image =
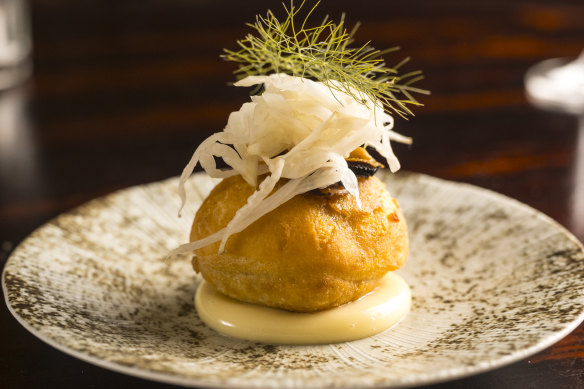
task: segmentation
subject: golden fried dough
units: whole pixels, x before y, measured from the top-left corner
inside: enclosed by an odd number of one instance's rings
[[[219,242],[195,251],[192,267],[223,294],[243,301],[295,311],[308,312],[331,308],[355,300],[373,289],[383,275],[402,266],[406,260],[408,249],[408,239],[405,219],[396,203],[385,189],[385,184],[375,177],[359,178],[359,187],[362,209],[358,208],[354,197],[348,194],[322,196],[306,193],[295,197],[264,216],[239,233],[232,235],[228,240],[223,253],[218,254]],[[254,190],[239,175],[224,180],[216,186],[198,210],[193,224],[190,239],[194,241],[205,237],[227,225],[237,210],[243,206]]]

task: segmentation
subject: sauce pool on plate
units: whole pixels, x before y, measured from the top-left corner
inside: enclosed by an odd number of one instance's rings
[[[356,340],[377,334],[393,326],[402,320],[409,311],[411,302],[411,292],[406,282],[400,276],[389,272],[381,281],[377,288],[357,300],[338,307],[313,313],[301,313],[265,307],[236,300],[226,296],[217,291],[209,284],[203,281],[196,292],[195,305],[200,318],[206,325],[220,333],[237,338],[271,344],[318,344],[333,343]]]

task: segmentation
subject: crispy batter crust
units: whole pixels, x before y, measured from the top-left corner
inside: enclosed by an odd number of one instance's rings
[[[310,312],[334,307],[354,300],[371,291],[383,275],[402,266],[406,260],[408,249],[408,238],[405,220],[397,204],[385,189],[385,185],[376,176],[358,180],[362,207],[358,208],[354,198],[347,194],[320,196],[308,194],[298,195],[261,218],[241,232],[230,236],[223,254],[217,254],[218,243],[196,250],[193,260],[193,268],[225,295],[244,301],[295,311]],[[239,175],[224,180],[215,187],[198,211],[193,224],[190,239],[194,241],[209,235],[225,226],[254,191]]]

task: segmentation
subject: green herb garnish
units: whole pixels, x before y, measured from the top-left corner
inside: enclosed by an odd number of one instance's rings
[[[344,14],[338,24],[330,21],[328,15],[317,27],[308,27],[308,20],[320,1],[316,3],[304,18],[299,27],[295,22],[295,17],[305,4],[304,0],[298,8],[294,7],[292,0],[289,8],[284,5],[287,16],[283,23],[279,21],[271,10],[265,17],[257,15],[255,23],[247,23],[257,32],[257,36],[250,34],[237,42],[241,48],[237,51],[225,49],[224,59],[236,62],[240,64],[235,73],[238,80],[253,75],[264,75],[272,73],[284,73],[294,76],[309,78],[323,83],[333,91],[337,90],[346,93],[365,105],[366,97],[375,103],[380,102],[385,109],[396,113],[403,117],[413,114],[407,105],[421,105],[411,94],[416,93],[428,94],[428,91],[412,86],[423,77],[420,70],[400,75],[397,70],[410,59],[408,57],[392,67],[388,67],[381,56],[400,49],[396,47],[381,51],[372,47],[369,42],[362,46],[354,48],[347,47],[353,42],[358,23],[349,33],[345,27]]]

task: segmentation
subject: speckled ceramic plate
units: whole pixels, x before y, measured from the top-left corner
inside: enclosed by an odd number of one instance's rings
[[[448,380],[488,370],[524,358],[558,341],[582,321],[584,308],[584,250],[579,242],[556,223],[534,210],[511,199],[486,190],[415,174],[381,175],[406,212],[411,236],[411,255],[406,267],[399,272],[413,288],[413,308],[400,326],[373,337],[349,343],[303,347],[265,345],[225,338],[204,326],[193,309],[193,296],[200,279],[195,276],[186,257],[164,262],[165,253],[185,241],[195,209],[215,183],[204,175],[195,175],[190,183],[192,209],[177,219],[176,179],[130,188],[96,200],[56,218],[33,233],[14,252],[5,266],[2,282],[8,306],[17,319],[32,333],[57,348],[83,360],[117,371],[164,382],[196,386],[243,388],[247,387],[383,387],[416,385]]]

